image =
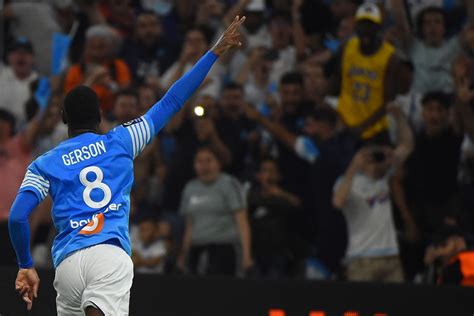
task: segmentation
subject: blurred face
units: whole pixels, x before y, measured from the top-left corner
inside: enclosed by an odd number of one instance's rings
[[[280,179],[280,176],[277,164],[275,162],[271,161],[264,161],[261,165],[259,171],[257,175],[257,179],[261,185],[274,185],[278,183]]]
[[[280,94],[283,110],[288,113],[294,113],[297,109],[299,105],[302,101],[303,95],[303,87],[299,84],[288,83],[290,84],[284,84],[280,85]]]
[[[354,17],[350,16],[345,18],[340,22],[337,32],[337,36],[339,40],[345,40],[352,36],[354,34],[355,30],[355,22]]]
[[[220,167],[219,163],[217,159],[213,153],[207,150],[202,150],[197,153],[195,158],[194,165],[197,176],[202,182],[208,183],[212,182],[216,180],[220,172]]]
[[[379,25],[368,20],[361,20],[356,23],[356,33],[360,41],[361,50],[374,48],[378,38],[379,33],[381,29]]]
[[[140,114],[144,113],[155,103],[157,98],[155,93],[152,88],[144,86],[143,86],[138,89],[139,104],[139,110]]]
[[[252,34],[258,31],[262,25],[264,20],[261,12],[253,12],[247,11],[245,14],[246,18],[245,25],[245,29],[249,31]]]
[[[336,18],[341,18],[349,16],[351,16],[355,10],[355,6],[356,6],[352,1],[344,0],[332,0],[334,1],[330,1],[330,9],[333,14]]]
[[[129,121],[133,119],[137,116],[138,110],[138,101],[136,97],[131,95],[120,95],[116,100],[114,106],[114,115],[119,123],[124,123]]]
[[[448,124],[448,111],[440,102],[433,100],[428,102],[423,105],[422,115],[425,128],[428,134],[437,134],[441,132],[445,129]]]
[[[465,40],[468,47],[471,52],[474,52],[474,28],[473,26],[469,26],[466,30],[465,35]]]
[[[18,49],[13,51],[8,54],[8,62],[16,76],[22,79],[28,77],[31,73],[33,69],[34,58],[32,54],[27,51],[23,49]]]
[[[271,35],[273,48],[276,49],[283,49],[287,47],[290,43],[291,35],[291,28],[289,22],[282,18],[277,18],[272,20],[270,26]]]
[[[110,41],[104,38],[100,37],[92,37],[86,40],[85,49],[85,58],[87,62],[95,63],[100,64],[105,62],[107,58],[109,58],[112,54],[112,45]]]
[[[444,18],[442,14],[437,12],[430,12],[424,14],[422,22],[422,33],[423,39],[428,45],[433,46],[437,46],[441,45],[444,39],[445,33],[445,23]]]
[[[225,89],[221,96],[220,102],[222,109],[225,114],[236,115],[240,115],[243,111],[243,101],[244,103],[243,94],[243,90],[236,88],[230,89]]]
[[[207,48],[207,44],[206,39],[204,35],[201,31],[197,30],[191,30],[186,34],[184,46],[185,46],[189,45],[195,56],[200,56],[205,52]]]
[[[139,233],[140,239],[144,244],[150,243],[154,241],[156,235],[157,229],[156,223],[154,221],[148,220],[150,221],[145,221],[139,224]]]
[[[325,77],[323,68],[318,65],[306,65],[303,70],[305,91],[309,94],[316,93],[323,96],[326,92],[327,86],[327,81]]]
[[[146,45],[149,46],[155,43],[161,35],[162,31],[161,25],[157,17],[151,14],[143,14],[138,17],[136,27],[136,33],[138,40],[142,42]]]

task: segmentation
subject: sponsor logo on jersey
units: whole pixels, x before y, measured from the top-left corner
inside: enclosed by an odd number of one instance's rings
[[[108,206],[104,212],[95,214],[90,218],[78,220],[70,220],[70,228],[75,229],[82,227],[79,234],[88,235],[96,234],[101,232],[105,222],[105,218],[104,214],[110,211],[117,211],[123,204],[117,204],[113,203]]]

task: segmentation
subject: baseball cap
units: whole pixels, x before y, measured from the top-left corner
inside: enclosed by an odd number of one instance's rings
[[[18,50],[22,49],[32,54],[33,54],[33,47],[31,42],[25,37],[19,37],[11,44],[9,48],[9,52],[17,51]]]
[[[370,3],[365,3],[361,5],[360,5],[356,12],[356,13],[355,17],[356,21],[367,20],[377,24],[381,24],[382,22],[382,16],[381,12],[379,8],[376,4]]]

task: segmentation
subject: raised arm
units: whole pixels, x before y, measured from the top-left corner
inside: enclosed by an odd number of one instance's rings
[[[391,0],[391,5],[396,26],[397,30],[400,35],[399,39],[404,48],[408,48],[414,38],[413,34],[411,31],[404,0]]]

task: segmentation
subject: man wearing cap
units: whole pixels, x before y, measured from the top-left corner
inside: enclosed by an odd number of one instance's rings
[[[25,122],[25,103],[30,96],[30,84],[38,78],[38,74],[33,69],[34,59],[33,48],[31,42],[25,38],[19,38],[10,46],[7,57],[8,66],[0,65],[0,108],[11,112],[14,116],[17,122],[17,127]]]
[[[387,121],[385,108],[386,104],[394,98],[396,85],[394,73],[398,59],[394,54],[394,47],[382,39],[382,16],[380,10],[375,4],[365,3],[359,7],[356,13],[356,35],[347,42],[338,57],[340,59],[337,63],[339,69],[335,71],[332,80],[332,89],[336,91],[340,88],[339,102],[337,110],[348,127],[365,140],[375,140],[384,142],[387,138]]]

